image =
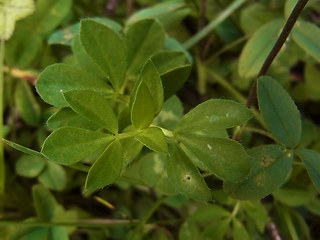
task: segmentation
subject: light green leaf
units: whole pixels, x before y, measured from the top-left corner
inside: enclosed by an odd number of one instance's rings
[[[132,162],[132,160],[139,154],[143,147],[143,144],[136,139],[135,137],[130,137],[132,138],[125,138],[120,140],[121,146],[122,144],[123,154],[123,167],[127,166],[128,164]]]
[[[15,22],[33,13],[35,7],[34,6],[34,1],[32,0],[2,0],[0,3],[0,39],[8,40],[11,36],[14,30],[15,24]]]
[[[170,0],[172,1],[167,1],[160,3],[157,4],[153,6],[139,11],[135,13],[129,18],[128,23],[129,24],[131,24],[142,19],[147,19],[154,18],[160,21],[166,28],[170,28],[174,25],[178,23],[185,17],[189,14],[191,10],[187,4],[182,0]]]
[[[233,240],[248,240],[252,239],[250,238],[248,233],[245,227],[244,226],[238,219],[234,218],[233,218],[232,222],[233,232]]]
[[[173,38],[167,37],[165,41],[165,49],[179,51],[183,51],[186,55],[189,63],[192,63],[193,61],[193,59],[191,55],[185,47],[180,42]]]
[[[195,222],[194,221],[190,221],[186,220],[182,225],[179,230],[179,240],[189,240],[200,239],[200,233],[198,228]]]
[[[59,165],[49,161],[47,161],[47,165],[39,176],[38,178],[40,183],[51,189],[60,191],[64,189],[66,185],[67,181],[67,178],[66,173],[63,167]]]
[[[296,153],[303,162],[314,184],[318,190],[319,192],[320,190],[320,153],[312,150],[306,149],[298,149]]]
[[[251,218],[254,222],[258,229],[260,233],[263,233],[266,225],[269,221],[269,219],[266,208],[264,206],[260,201],[242,201],[241,204],[241,209],[243,209],[249,218]]]
[[[111,143],[101,155],[95,162],[90,169],[88,173],[85,185],[86,189],[91,191],[99,189],[111,184],[120,176],[123,164],[122,147],[119,141],[117,139]]]
[[[262,27],[258,29],[246,44],[241,53],[239,61],[238,69],[240,76],[245,77],[253,77],[258,74],[259,71],[269,53],[273,47],[283,26],[283,19],[277,19],[266,24]]]
[[[147,61],[142,70],[139,81],[137,82],[132,94],[131,99],[131,106],[132,104],[131,113],[131,120],[134,126],[139,129],[147,128],[150,125],[154,118],[161,110],[163,102],[163,89],[161,81],[158,73],[153,63],[149,60]]]
[[[56,208],[58,205],[54,197],[48,189],[41,185],[34,185],[32,188],[32,194],[36,211],[38,217],[43,221],[49,221],[53,219],[56,213]]]
[[[311,56],[320,63],[320,42],[317,40],[320,39],[320,31],[319,27],[312,23],[311,23],[304,21],[298,21],[294,29],[293,28],[292,36],[296,43],[303,49]]]
[[[221,220],[215,221],[211,223],[207,226],[206,227],[202,233],[200,239],[205,240],[209,240],[213,239],[218,240],[223,240],[224,238],[224,236],[228,229],[230,224],[230,218],[226,218]]]
[[[169,150],[169,157],[167,163],[167,175],[172,184],[175,186],[177,191],[181,193],[190,198],[197,200],[212,200],[212,195],[211,191],[206,184],[204,180],[197,169],[186,155],[177,145],[171,144]]]
[[[67,229],[64,227],[58,226],[54,226],[56,227],[51,227],[49,230],[48,235],[48,239],[53,240],[69,240],[68,233],[67,234]]]
[[[165,135],[163,134],[162,130],[157,127],[152,127],[142,130],[142,132],[135,136],[137,140],[141,142],[143,144],[150,149],[154,151],[166,153],[168,152],[168,147]]]
[[[214,204],[208,204],[200,207],[191,215],[190,215],[189,219],[195,221],[209,221],[211,222],[218,219],[230,217],[231,215],[231,213],[222,207],[218,205]]]
[[[32,126],[37,126],[40,124],[41,116],[41,111],[40,107],[35,98],[30,87],[26,81],[19,81],[16,86],[14,95],[15,103],[16,107],[22,118],[26,123]]]
[[[177,67],[178,66],[185,65],[187,62],[187,57],[185,52],[184,51],[170,50],[163,50],[154,55],[153,55],[151,59],[160,75],[161,75]]]
[[[165,100],[172,96],[174,94],[181,88],[188,78],[191,70],[191,65],[183,65],[185,66],[180,66],[170,70],[160,75],[161,78],[164,90],[164,98]]]
[[[128,74],[130,78],[134,79],[141,69],[147,60],[154,54],[163,48],[165,40],[165,35],[164,30],[158,22],[153,19],[146,19],[135,23],[126,29],[125,34],[125,40],[127,48],[128,64]]]
[[[291,147],[295,147],[299,144],[301,135],[301,121],[299,112],[295,104],[289,95],[278,82],[270,77],[265,76],[258,79],[258,84],[257,91],[259,106],[261,113],[268,128],[277,139],[284,144]]]
[[[93,20],[82,20],[80,26],[80,38],[81,42],[87,53],[92,59],[93,61],[97,63],[108,78],[115,90],[119,90],[122,86],[125,78],[127,63],[126,64],[125,46],[122,40],[118,34],[111,29],[104,25]]]
[[[61,108],[47,120],[47,125],[50,130],[55,130],[61,127],[67,127],[65,126],[80,128],[91,130],[96,130],[100,127],[85,119],[87,118],[82,117],[69,108]]]
[[[113,110],[109,106],[109,101],[98,93],[96,92],[85,90],[76,90],[72,91],[66,91],[63,95],[71,108],[81,116],[86,118],[90,121],[106,129],[115,134],[118,133],[118,121],[116,116]]]
[[[46,164],[46,160],[43,158],[37,157],[30,155],[23,155],[23,156],[19,158],[15,166],[15,171],[16,169],[17,174],[26,177],[30,177],[30,178],[38,176],[40,173],[44,168]]]
[[[55,106],[60,107],[67,107],[68,105],[64,98],[62,93],[71,90],[89,90],[97,92],[103,95],[109,95],[113,94],[110,86],[104,81],[76,67],[64,64],[53,64],[45,69],[40,75],[36,84],[37,91],[43,100]]]
[[[44,156],[53,161],[60,164],[69,165],[80,161],[84,158],[92,154],[104,146],[107,147],[114,138],[113,135],[88,130],[80,129],[69,127],[63,127],[56,130],[50,134],[47,138],[44,143],[41,151]]]
[[[160,153],[153,152],[143,155],[143,157],[139,159],[139,173],[141,177],[145,184],[153,188],[158,191],[167,195],[173,195],[177,194],[174,186],[169,180],[167,176],[166,168],[167,162],[167,155]]]
[[[183,116],[183,107],[181,102],[178,97],[174,95],[166,101],[164,103],[161,111],[156,118],[155,117],[153,124],[166,129],[171,130],[175,129],[175,128],[179,121]]]
[[[313,193],[309,191],[304,190],[295,188],[282,188],[278,190],[272,193],[272,194],[275,199],[275,200],[279,201],[284,204],[291,207],[296,207],[304,205],[306,205],[310,202],[316,197],[315,193]]]
[[[206,136],[191,134],[178,134],[176,137],[182,146],[181,146],[195,164],[199,161],[205,164],[209,171],[215,174],[216,176],[225,181],[235,181],[243,178],[248,175],[251,167],[251,164],[248,156],[242,145],[235,141],[228,139],[212,137],[213,136]]]
[[[278,145],[262,145],[249,150],[248,154],[252,162],[252,168],[249,176],[237,182],[224,182],[224,190],[232,196],[232,197],[243,200],[251,200],[260,199],[266,196],[276,190],[284,183],[289,172],[290,171],[293,157],[293,154],[282,149],[282,147]]]
[[[200,104],[196,107],[190,111],[182,118],[177,127],[176,131],[177,133],[184,132],[193,132],[201,130],[223,129],[237,126],[249,120],[252,116],[251,112],[243,105],[233,101],[228,100],[216,99],[212,99],[207,101]]]

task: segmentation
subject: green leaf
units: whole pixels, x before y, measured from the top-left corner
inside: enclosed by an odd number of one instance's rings
[[[142,132],[135,136],[137,140],[141,142],[143,144],[150,149],[154,151],[166,153],[168,152],[168,147],[165,135],[163,134],[162,130],[157,127],[152,127],[142,130]]]
[[[57,226],[55,227],[51,227],[50,230],[49,228],[48,239],[53,240],[69,240],[67,229],[65,227]]]
[[[166,170],[167,162],[167,155],[160,153],[153,152],[143,155],[139,160],[139,173],[144,183],[158,191],[167,195],[173,195],[177,194],[174,185],[169,181]]]
[[[43,158],[37,157],[30,155],[23,155],[23,156],[19,158],[15,166],[15,171],[16,169],[17,174],[26,177],[30,177],[30,178],[38,176],[40,173],[44,168],[46,164],[46,160]]]
[[[320,190],[320,153],[312,150],[306,149],[298,149],[296,152],[299,157],[303,162],[314,184],[318,190],[319,192]]]
[[[158,73],[153,63],[149,60],[147,61],[142,70],[139,81],[137,82],[132,94],[131,99],[131,106],[132,104],[131,113],[131,119],[132,123],[137,129],[141,129],[146,128],[150,125],[154,118],[161,110],[163,102],[163,89],[161,81]]]
[[[297,146],[300,142],[301,130],[301,121],[299,112],[295,104],[289,95],[278,82],[270,77],[265,77],[265,76],[258,79],[258,84],[257,91],[259,106],[261,113],[268,128],[279,141],[288,146],[293,147]]]
[[[116,140],[111,143],[101,155],[95,162],[90,169],[88,173],[85,185],[86,190],[90,190],[91,191],[99,189],[111,184],[120,176],[123,164],[122,147],[119,141]]]
[[[13,229],[15,230],[11,236],[10,235],[10,240],[42,240],[47,239],[47,235],[49,230],[47,227],[29,227],[23,226],[21,227]]]
[[[50,130],[55,130],[61,127],[67,127],[65,126],[80,128],[91,130],[97,130],[99,127],[86,119],[86,118],[80,116],[71,109],[69,108],[61,108],[47,120],[47,125]]]
[[[293,157],[293,154],[282,149],[282,147],[278,145],[262,145],[249,150],[248,154],[252,162],[252,168],[249,176],[237,182],[224,182],[224,190],[232,196],[232,197],[243,200],[251,200],[260,199],[266,196],[276,190],[284,183],[289,172],[290,171]]]
[[[233,240],[248,240],[252,239],[250,238],[248,233],[245,227],[244,226],[238,219],[234,218],[233,218],[232,222],[233,232]]]
[[[193,61],[193,59],[191,55],[185,47],[180,42],[173,38],[167,37],[165,41],[165,49],[179,51],[183,51],[186,55],[189,63],[192,63]]]
[[[15,26],[15,22],[33,13],[35,7],[34,6],[34,1],[30,0],[2,0],[0,4],[0,39],[8,40],[11,36],[14,30]]]
[[[80,161],[84,158],[92,154],[104,146],[107,147],[114,138],[113,135],[88,130],[80,129],[69,127],[63,127],[56,130],[50,134],[47,138],[44,143],[41,151],[44,156],[53,161],[60,164],[69,165]]]
[[[272,193],[272,194],[275,199],[275,200],[279,201],[284,204],[291,207],[296,207],[306,205],[314,199],[316,194],[309,191],[304,190],[296,188],[282,188],[278,190]]]
[[[207,204],[200,207],[191,215],[190,215],[189,219],[195,221],[209,221],[211,222],[218,219],[230,217],[231,215],[231,213],[222,207],[218,205],[211,204]]]
[[[129,137],[131,138],[125,138],[120,140],[121,146],[122,144],[123,154],[123,164],[124,168],[126,166],[133,161],[135,157],[139,154],[143,147],[143,144],[134,137]]]
[[[163,50],[154,55],[153,55],[151,59],[160,75],[161,75],[177,67],[178,66],[185,65],[187,62],[187,57],[185,52],[184,51],[170,50]]]
[[[34,185],[32,188],[32,194],[36,211],[38,217],[43,221],[49,221],[53,219],[56,213],[56,208],[58,205],[55,199],[51,193],[48,189],[41,185]]]
[[[219,240],[223,240],[226,233],[229,227],[230,223],[230,218],[226,218],[226,219],[219,220],[209,224],[204,230],[201,235],[201,238],[199,239],[208,240],[212,239]]]
[[[89,90],[97,92],[103,95],[112,95],[112,90],[108,84],[102,80],[76,67],[64,64],[53,64],[45,69],[40,75],[36,84],[37,93],[38,92],[42,99],[48,103],[58,107],[67,107],[68,105],[64,98],[62,93],[67,91],[74,90]]]
[[[193,132],[201,130],[223,129],[237,126],[249,120],[252,116],[251,112],[243,105],[233,101],[228,100],[216,99],[212,99],[200,104],[190,111],[182,118],[177,127],[176,131],[177,133],[184,132]]]
[[[67,181],[67,178],[66,173],[63,167],[59,165],[49,161],[47,161],[47,165],[39,176],[38,178],[40,183],[51,189],[60,191],[64,189],[66,185]]]
[[[311,56],[320,63],[320,42],[317,40],[320,39],[320,31],[319,27],[314,24],[304,21],[298,21],[294,29],[293,28],[292,36],[296,43],[303,49]]]
[[[161,78],[164,90],[164,98],[165,100],[172,96],[174,94],[181,88],[188,78],[191,70],[191,65],[183,65],[185,66],[180,66],[161,74]]]
[[[63,95],[71,108],[81,116],[86,118],[90,121],[106,129],[115,134],[118,133],[118,121],[116,116],[112,109],[109,106],[109,101],[98,93],[92,91],[84,90],[76,90],[74,91],[70,91],[63,93]]]
[[[266,24],[262,27],[258,29],[246,44],[243,49],[240,56],[239,62],[238,69],[240,76],[245,77],[253,77],[258,74],[259,71],[269,53],[273,47],[283,26],[283,19],[277,19]]]
[[[174,96],[171,97],[166,101],[164,103],[161,111],[155,119],[154,118],[153,124],[166,129],[170,130],[174,130],[179,121],[183,116],[183,107],[181,102],[178,97],[174,95]]]
[[[92,59],[93,61],[97,63],[108,78],[115,90],[119,90],[122,86],[125,78],[127,64],[126,63],[125,45],[119,35],[111,29],[104,25],[93,20],[82,20],[80,27],[80,38],[81,42],[87,53]]]
[[[127,28],[125,32],[125,40],[127,48],[128,64],[128,74],[130,78],[135,78],[147,60],[154,54],[163,48],[165,40],[165,35],[164,30],[158,22],[153,19],[146,19],[135,23]]]
[[[186,220],[182,225],[179,230],[179,240],[189,240],[200,239],[200,235],[199,230],[195,222],[194,221],[190,221]]]
[[[235,141],[228,139],[212,137],[213,136],[206,136],[191,134],[180,134],[176,136],[181,145],[182,149],[186,152],[193,162],[196,163],[199,161],[205,164],[209,171],[215,174],[216,176],[225,181],[235,181],[243,178],[248,175],[251,167],[251,164],[248,156],[242,145]]]
[[[22,118],[26,123],[32,126],[37,126],[40,124],[41,116],[41,111],[40,107],[35,98],[30,87],[26,81],[19,81],[16,86],[14,95],[15,103],[16,107]]]
[[[242,202],[241,203],[241,209],[243,209],[249,218],[251,218],[257,227],[260,233],[263,233],[266,225],[269,221],[269,219],[266,208],[263,205],[260,201],[244,201]]]
[[[189,7],[184,1],[180,0],[170,0],[172,1],[167,1],[160,3],[157,4],[151,7],[138,11],[131,16],[128,21],[128,24],[131,24],[142,19],[147,19],[154,18],[158,20],[167,28],[171,28],[173,25],[178,23],[185,17],[189,14],[191,10]]]
[[[4,140],[4,144],[5,143],[9,146],[17,150],[22,152],[36,157],[41,157],[39,158],[43,157],[41,153],[29,148],[23,146],[18,144],[5,139],[2,139],[3,142]]]
[[[212,195],[211,191],[206,184],[204,180],[197,169],[186,155],[177,145],[171,144],[169,150],[169,157],[167,163],[167,175],[172,184],[175,186],[177,191],[185,195],[190,198],[197,200],[212,200]]]

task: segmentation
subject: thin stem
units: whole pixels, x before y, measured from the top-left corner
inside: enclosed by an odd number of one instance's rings
[[[231,4],[216,18],[212,20],[209,24],[196,34],[184,43],[184,47],[188,49],[195,45],[197,43],[206,36],[220,24],[227,18],[238,8],[244,3],[248,0],[236,0]]]
[[[291,31],[301,12],[304,8],[308,1],[309,0],[299,0],[296,5],[289,17],[284,27],[273,48],[270,52],[259,72],[257,78],[258,78],[266,74],[267,71],[275,58],[286,41]],[[257,84],[257,80],[255,80],[249,94],[247,101],[247,106],[250,107],[255,99],[256,99]]]
[[[260,129],[247,127],[243,127],[245,128],[243,130],[245,131],[257,133],[261,135],[263,135],[272,139],[275,141],[276,141],[272,134],[271,134],[268,132]]]
[[[133,0],[127,0],[127,17],[128,17],[132,14],[133,10]]]
[[[231,215],[233,218],[236,217],[237,214],[240,208],[240,201],[237,201],[235,206],[234,207],[233,211],[232,211]]]
[[[3,129],[3,100],[4,74],[4,57],[5,45],[5,41],[3,38],[0,43],[0,135],[2,139]],[[5,169],[4,150],[4,146],[2,141],[0,141],[0,211],[1,213],[4,205],[5,187]]]

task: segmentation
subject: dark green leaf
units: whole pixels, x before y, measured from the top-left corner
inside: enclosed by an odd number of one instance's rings
[[[241,53],[239,61],[238,69],[240,76],[245,77],[252,77],[258,74],[259,71],[269,53],[274,45],[283,26],[283,19],[277,19],[266,24],[262,27],[258,29],[246,44]]]
[[[84,158],[92,154],[103,146],[107,147],[114,138],[113,135],[88,130],[80,129],[69,127],[63,127],[58,129],[51,133],[45,141],[42,148],[42,154],[51,160],[55,162],[60,164],[69,165],[80,161]]]
[[[62,107],[67,107],[68,105],[64,98],[62,93],[67,91],[74,90],[89,90],[94,91],[100,93],[104,95],[111,95],[113,94],[112,90],[108,84],[102,80],[76,67],[64,64],[55,64],[46,68],[40,75],[38,80],[36,84],[36,88],[39,94],[43,100],[55,106]]]
[[[290,171],[293,157],[293,154],[282,149],[282,147],[278,145],[263,145],[253,148],[248,151],[248,154],[252,162],[252,168],[249,176],[237,182],[224,182],[224,190],[229,193],[233,197],[238,199],[249,200],[260,199],[266,196],[276,190],[284,183],[289,172]]]
[[[44,158],[32,156],[33,155],[23,155],[23,156],[19,158],[15,166],[15,171],[16,169],[17,174],[26,177],[35,177],[39,175],[40,173],[44,168],[46,164],[46,160]]]
[[[295,104],[289,95],[278,82],[270,77],[265,77],[265,76],[258,79],[258,86],[257,91],[259,106],[261,113],[268,128],[279,141],[288,146],[294,147],[298,145],[300,141],[301,131],[301,124],[300,115],[298,110]]]
[[[86,189],[91,191],[99,189],[111,184],[120,176],[123,164],[122,147],[119,141],[117,139],[111,143],[101,155],[95,162],[90,169],[88,173],[85,185]]]
[[[125,34],[125,39],[127,48],[128,64],[128,74],[130,78],[134,78],[139,72],[145,62],[154,54],[163,48],[165,39],[165,34],[163,29],[161,25],[156,21],[152,19],[146,19],[135,23],[127,28]]]
[[[61,127],[65,127],[66,126],[80,128],[91,130],[97,130],[99,127],[86,119],[86,118],[80,116],[71,109],[69,108],[61,108],[47,120],[47,125],[50,130],[55,130]]]
[[[51,189],[57,190],[59,191],[64,189],[66,185],[67,181],[67,178],[66,173],[63,167],[59,165],[49,161],[47,161],[47,165],[39,176],[38,178],[40,183]]]
[[[221,138],[217,138],[213,136],[206,136],[191,134],[180,134],[176,136],[183,148],[183,149],[195,164],[199,161],[205,164],[209,171],[215,174],[216,176],[225,181],[235,181],[243,178],[248,175],[251,167],[251,164],[247,154],[242,145],[233,140]]]
[[[77,90],[73,91],[64,92],[63,95],[71,108],[81,116],[86,118],[92,122],[106,129],[115,134],[118,133],[118,121],[116,116],[112,109],[109,106],[109,101],[102,96],[98,93],[92,91],[82,90]]]
[[[204,180],[197,169],[186,155],[177,145],[171,144],[169,150],[169,157],[167,163],[167,175],[172,184],[175,186],[177,191],[185,195],[190,198],[198,200],[212,200],[212,195],[211,191],[206,184]]]
[[[157,127],[152,127],[142,130],[142,132],[135,136],[138,141],[139,141],[147,147],[152,150],[155,151],[166,153],[168,152],[168,147],[165,135],[163,134],[162,130]]]
[[[115,90],[119,90],[122,86],[125,78],[126,70],[126,63],[125,46],[122,40],[118,34],[111,29],[104,25],[93,20],[82,20],[80,27],[80,36],[81,42],[87,53],[91,57],[93,61],[97,63],[108,78]]]
[[[48,189],[41,185],[34,185],[32,188],[32,194],[34,202],[37,215],[42,221],[49,221],[53,219],[56,213],[56,208],[58,204],[57,203],[54,197]]]
[[[202,130],[222,129],[234,127],[239,125],[249,120],[252,116],[251,112],[243,105],[233,101],[228,100],[216,99],[212,99],[200,104],[185,115],[179,123],[177,127],[176,132],[192,132]]]
[[[320,153],[312,150],[306,149],[298,149],[297,152],[298,155],[302,160],[314,184],[317,188],[319,192],[320,190]]]
[[[41,111],[40,107],[35,98],[30,87],[26,81],[19,81],[16,86],[14,96],[16,107],[22,118],[26,123],[32,126],[36,126],[40,124],[41,115]]]

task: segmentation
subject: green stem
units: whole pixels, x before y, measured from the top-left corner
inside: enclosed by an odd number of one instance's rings
[[[240,208],[240,201],[237,201],[235,206],[234,207],[234,208],[231,214],[232,218],[235,218]]]
[[[206,36],[220,24],[227,18],[238,8],[244,3],[248,0],[236,0],[225,9],[218,17],[214,19],[205,27],[191,38],[184,43],[184,47],[188,49],[195,45],[197,43],[203,38]]]
[[[245,128],[243,130],[245,131],[257,133],[261,135],[263,135],[272,139],[275,141],[277,141],[273,136],[273,135],[266,131],[260,129],[247,127],[243,127]]]
[[[3,131],[3,100],[4,74],[4,59],[5,41],[6,40],[2,39],[0,45],[0,131],[1,137],[2,139]],[[4,203],[5,189],[5,169],[4,150],[4,146],[2,141],[0,141],[0,212],[2,212],[3,207]]]

